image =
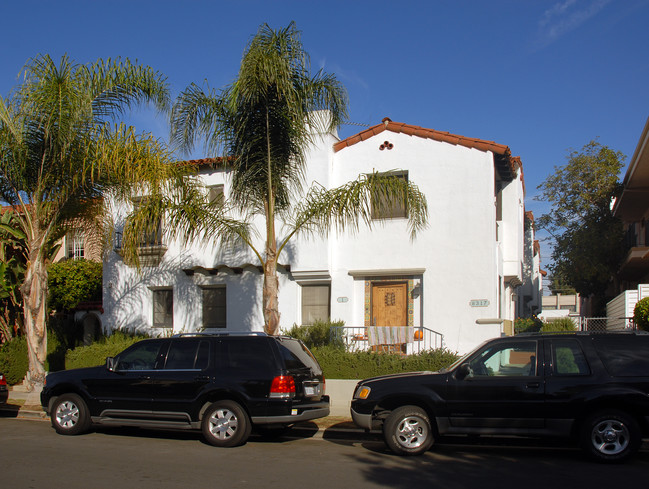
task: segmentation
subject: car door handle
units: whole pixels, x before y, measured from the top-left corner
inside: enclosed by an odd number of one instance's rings
[[[194,378],[196,379],[194,380],[199,381],[209,381],[210,379],[210,377],[208,376],[198,376]]]
[[[528,382],[530,383],[526,383],[526,388],[539,388],[540,386],[540,382]]]

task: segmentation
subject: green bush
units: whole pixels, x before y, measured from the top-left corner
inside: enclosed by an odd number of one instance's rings
[[[539,332],[543,326],[543,322],[535,316],[528,318],[519,318],[515,320],[514,327],[515,334],[524,333]]]
[[[95,262],[83,259],[57,262],[48,267],[48,306],[52,309],[60,312],[73,310],[80,302],[100,300],[102,292],[102,263]]]
[[[543,332],[557,332],[572,331],[576,331],[576,326],[573,320],[569,318],[560,318],[548,322],[544,322],[541,330]]]
[[[417,354],[405,356],[389,354],[382,354],[368,351],[358,352],[349,352],[335,346],[329,345],[310,349],[322,367],[326,378],[337,379],[360,379],[394,373],[414,371],[435,371],[448,366],[458,358],[456,354],[445,349],[430,350]]]
[[[328,346],[343,347],[344,343],[341,337],[340,330],[331,328],[344,326],[344,321],[327,321],[317,320],[311,325],[303,325],[301,326],[295,325],[284,334],[302,340],[309,349],[317,347]]]
[[[114,356],[133,344],[147,337],[120,331],[115,331],[112,335],[102,339],[88,346],[78,347],[73,350],[68,350],[65,359],[65,368],[68,369],[97,366],[104,364],[106,357],[110,356]]]
[[[22,382],[29,368],[29,363],[27,349],[27,342],[25,336],[18,336],[0,346],[0,371],[4,373],[8,384],[13,385]],[[56,353],[59,349],[59,343],[55,335],[48,333],[47,358],[45,364],[45,371],[61,369],[57,366],[63,362],[56,358]]]
[[[634,322],[637,328],[645,331],[649,331],[649,297],[641,299],[637,302],[634,308],[634,317],[633,315]]]

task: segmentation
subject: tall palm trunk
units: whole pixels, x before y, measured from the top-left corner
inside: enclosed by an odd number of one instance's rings
[[[265,204],[266,224],[266,253],[264,267],[264,277],[262,298],[263,302],[264,323],[264,329],[267,334],[274,335],[278,334],[280,315],[278,309],[278,297],[279,283],[277,275],[277,245],[275,231],[275,200],[274,185],[272,171],[271,152],[270,129],[270,120],[268,109],[268,104],[266,104],[267,109],[266,111],[267,173],[267,200]]]
[[[28,263],[24,281],[21,287],[24,309],[24,324],[25,328],[29,361],[29,368],[27,380],[30,387],[43,384],[45,376],[45,364],[47,352],[46,311],[47,277],[45,262],[42,252],[44,240],[41,235],[31,240],[28,255]]]

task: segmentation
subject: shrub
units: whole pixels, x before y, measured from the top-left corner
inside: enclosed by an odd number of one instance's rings
[[[146,336],[119,331],[114,331],[112,335],[102,339],[88,346],[78,347],[73,350],[68,350],[65,359],[65,368],[68,369],[97,366],[104,364],[106,357],[114,356],[133,344],[141,340],[146,338]]]
[[[344,347],[344,344],[338,330],[331,328],[344,326],[344,321],[329,321],[317,320],[311,325],[303,325],[301,326],[295,325],[284,334],[302,340],[309,349],[324,346]]]
[[[637,328],[645,331],[649,331],[649,297],[644,298],[637,302],[634,308],[634,317],[633,315],[634,322]]]
[[[57,262],[48,267],[48,306],[52,309],[59,311],[69,311],[73,309],[82,301],[100,300],[102,292],[102,264],[84,259]]]
[[[555,332],[572,331],[576,331],[576,326],[573,320],[569,318],[560,318],[548,322],[544,322],[541,330],[543,332]]]
[[[394,373],[414,371],[435,371],[450,365],[458,358],[456,354],[445,349],[430,350],[417,354],[406,356],[383,354],[368,351],[356,352],[348,352],[343,349],[328,344],[328,346],[315,347],[311,350],[322,367],[326,378],[345,379],[360,379]]]
[[[543,322],[535,316],[528,318],[519,318],[515,320],[514,327],[515,334],[533,332],[539,332],[543,326]]]
[[[22,382],[28,370],[29,366],[27,347],[27,342],[25,336],[18,336],[0,346],[0,370],[5,374],[8,384],[13,385]],[[56,352],[59,348],[59,342],[54,334],[48,333],[48,337],[47,358],[45,364],[45,371],[56,370],[60,362],[55,358]]]

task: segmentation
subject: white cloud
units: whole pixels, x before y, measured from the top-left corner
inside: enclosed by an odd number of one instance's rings
[[[538,23],[538,33],[536,43],[536,48],[541,49],[554,42],[561,37],[570,32],[578,28],[601,11],[612,0],[562,0],[545,11]]]

